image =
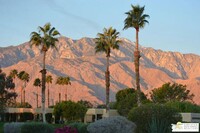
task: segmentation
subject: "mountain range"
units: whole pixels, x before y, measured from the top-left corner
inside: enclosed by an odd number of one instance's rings
[[[76,101],[81,100],[86,100],[90,101],[94,104],[101,104],[105,102],[105,80],[106,58],[104,53],[95,53],[95,40],[92,38],[83,38],[76,40],[62,36],[57,44],[57,49],[49,49],[46,58],[46,63],[47,75],[52,75],[53,79],[53,83],[49,85],[50,93],[50,104],[55,104],[58,100],[58,93],[61,92],[61,98],[64,99],[64,94],[67,87],[68,91],[68,99]],[[186,85],[188,90],[195,95],[194,100],[195,103],[200,104],[200,94],[199,96],[200,88],[200,56],[193,54],[182,54],[178,52],[172,52],[152,49],[140,46],[141,54],[140,66],[141,84],[142,91],[149,96],[149,92],[153,89],[158,87],[167,82],[175,82]],[[26,87],[26,101],[32,104],[34,108],[36,105],[36,98],[35,93],[38,92],[41,94],[39,89],[33,86],[34,78],[41,78],[42,60],[43,55],[39,48],[33,47],[31,48],[29,43],[27,42],[17,46],[0,47],[0,65],[4,72],[8,74],[13,69],[20,71],[24,70],[30,74],[30,80]],[[119,50],[111,50],[110,65],[111,83],[110,90],[110,101],[115,101],[115,95],[119,90],[130,87],[131,88],[135,88],[135,72],[133,58],[134,43],[122,37],[122,42]],[[69,76],[71,80],[71,85],[65,86],[60,86],[55,83],[58,76]],[[20,101],[20,89],[23,83],[20,80],[16,79],[16,91],[19,95],[17,100]],[[38,100],[42,100],[40,96]]]

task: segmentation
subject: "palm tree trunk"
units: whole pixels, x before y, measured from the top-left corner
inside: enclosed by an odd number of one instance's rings
[[[38,109],[38,94],[36,94],[37,105],[36,105]]]
[[[46,119],[45,114],[46,113],[45,108],[45,91],[46,85],[45,87],[46,79],[46,72],[45,65],[46,51],[42,51],[44,52],[43,61],[43,70],[41,71],[42,75],[42,92],[41,90],[42,94],[42,110],[43,122],[46,123]]]
[[[25,105],[25,88],[23,91],[23,102]]]
[[[109,92],[110,82],[110,78],[109,65],[109,54],[105,57],[107,57],[106,70],[105,74],[106,80],[106,111],[110,110],[109,109]]]
[[[67,98],[67,94],[68,92],[66,87],[66,89],[65,100],[67,101],[68,100]]]
[[[22,97],[23,93],[22,86],[21,88],[21,105],[23,102],[23,97],[22,99],[23,95]]]
[[[48,108],[49,106],[49,87],[48,89],[47,95],[48,97]]]
[[[61,93],[59,93],[59,104],[61,101]]]
[[[136,47],[134,53],[134,57],[135,71],[136,81],[137,95],[137,102],[138,106],[141,106],[141,94],[140,85],[140,81],[139,66],[139,61],[140,57],[139,44],[138,45],[139,40],[138,37],[139,29],[136,29]]]

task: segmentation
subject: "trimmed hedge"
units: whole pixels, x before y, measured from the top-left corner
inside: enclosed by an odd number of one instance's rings
[[[79,122],[76,122],[68,124],[68,126],[75,128],[78,130],[78,133],[88,133],[87,128],[87,126],[90,124],[87,124]]]
[[[21,133],[54,133],[54,127],[52,125],[43,123],[31,122],[30,123],[26,123],[21,126]]]
[[[189,102],[183,102],[176,101],[172,102],[169,102],[164,105],[174,108],[179,112],[186,113],[200,113],[200,106],[193,104]]]
[[[21,133],[21,127],[26,123],[18,122],[14,122],[10,123],[5,123],[4,126],[4,133]]]

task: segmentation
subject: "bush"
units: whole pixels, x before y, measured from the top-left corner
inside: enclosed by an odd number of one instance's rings
[[[96,122],[90,124],[87,128],[87,129],[89,132],[90,133],[133,133],[136,127],[136,125],[132,122],[128,120],[124,117],[120,116],[116,116],[114,117],[110,117],[96,121]]]
[[[25,124],[23,123],[17,122],[13,122],[11,123],[5,123],[4,126],[4,133],[21,133],[21,127]]]
[[[72,123],[68,125],[68,126],[76,128],[78,131],[78,133],[88,133],[87,128],[88,124],[83,123],[79,122],[78,123],[76,122],[77,123]]]
[[[132,108],[137,106],[137,91],[135,89],[131,88],[128,88],[121,90],[117,92],[116,97],[116,102],[115,106],[120,115],[127,117],[129,112]],[[144,93],[142,91],[141,94],[141,101],[142,103],[146,103],[148,101]]]
[[[129,112],[128,116],[129,120],[134,121],[137,126],[137,130],[136,128],[137,133],[141,133],[148,132],[152,126],[156,126],[157,127],[162,124],[164,124],[163,127],[165,127],[170,128],[172,123],[176,123],[179,121],[181,121],[181,117],[175,109],[170,107],[158,104],[146,104],[148,105],[139,106],[141,107],[134,108]],[[159,123],[162,121],[164,123]],[[161,132],[164,133],[164,131]]]
[[[21,129],[21,133],[54,133],[54,129],[52,125],[43,123],[29,122],[31,123],[26,123],[23,125],[22,125]]]
[[[55,131],[55,133],[78,133],[77,129],[72,127],[66,126],[62,128],[57,128]]]
[[[179,112],[187,113],[191,112],[192,113],[200,113],[200,106],[193,104],[189,102],[185,102],[173,101],[175,102],[170,102],[166,103],[166,107],[167,106],[174,108]]]

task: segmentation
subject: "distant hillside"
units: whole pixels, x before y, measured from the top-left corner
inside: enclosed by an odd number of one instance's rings
[[[103,103],[105,100],[105,81],[104,77],[105,67],[105,54],[95,54],[94,49],[95,46],[94,39],[88,38],[83,38],[79,40],[73,40],[69,38],[61,37],[57,45],[58,51],[50,49],[47,54],[47,59],[46,61],[48,74],[52,75],[54,80],[52,85],[50,85],[50,89],[51,103],[57,101],[58,101],[58,95],[59,91],[65,92],[65,88],[68,87],[69,97],[72,100],[80,100],[80,99],[92,101],[94,103]],[[149,91],[156,87],[158,87],[167,82],[176,82],[186,84],[188,89],[195,94],[194,101],[198,104],[200,104],[200,98],[199,94],[200,90],[200,56],[192,54],[183,54],[176,52],[167,52],[150,48],[141,47],[141,54],[142,54],[140,70],[141,78],[141,87],[144,92],[148,94]],[[32,85],[35,78],[42,77],[39,72],[42,68],[42,55],[39,49],[34,47],[30,49],[29,43],[25,43],[18,46],[13,46],[5,48],[0,48],[0,64],[4,71],[8,73],[13,69],[17,69],[18,71],[25,70],[30,74],[31,78],[26,88],[27,91],[26,100],[35,106],[36,100],[33,92],[39,91]],[[123,41],[119,51],[112,51],[111,54],[110,64],[111,78],[111,101],[114,101],[116,92],[127,87],[135,87],[135,79],[133,57],[134,44],[130,41],[126,39],[122,39]],[[70,76],[72,82],[72,86],[63,86],[55,85],[56,76]],[[22,83],[17,79],[17,92],[20,92],[20,87]]]

